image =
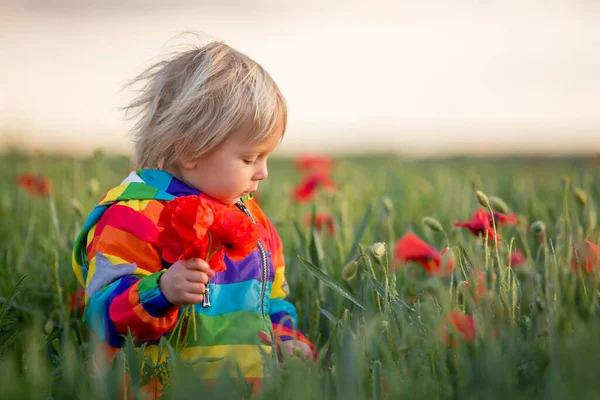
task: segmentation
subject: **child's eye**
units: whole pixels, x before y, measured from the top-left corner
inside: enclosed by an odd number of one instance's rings
[[[250,160],[244,159],[243,162],[248,165],[251,165],[255,163],[257,161],[255,160]]]

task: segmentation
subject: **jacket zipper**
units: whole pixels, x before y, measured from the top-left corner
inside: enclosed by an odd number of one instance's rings
[[[257,244],[261,258],[262,270],[262,277],[260,297],[260,308],[262,317],[270,337],[272,346],[274,345],[274,337],[273,333],[272,328],[267,320],[267,317],[265,311],[265,305],[266,287],[268,276],[268,266],[266,256],[266,252],[259,238]],[[256,223],[254,219],[247,208],[242,201],[237,201],[236,206],[248,216],[252,222],[252,223]]]

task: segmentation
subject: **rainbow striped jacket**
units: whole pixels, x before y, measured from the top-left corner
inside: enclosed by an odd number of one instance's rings
[[[157,221],[165,203],[179,196],[202,194],[166,172],[159,170],[142,170],[133,172],[118,186],[108,191],[91,213],[76,241],[73,252],[73,270],[85,291],[86,305],[83,319],[96,336],[113,349],[120,348],[128,329],[138,342],[147,342],[146,350],[156,361],[157,343],[161,337],[171,335],[183,308],[172,305],[159,290],[158,281],[161,275],[170,265],[160,258]],[[209,284],[211,307],[196,306],[196,335],[187,334],[183,357],[187,359],[209,358],[222,358],[202,370],[202,378],[214,379],[232,359],[236,376],[241,372],[245,379],[261,379],[264,373],[263,362],[264,354],[273,354],[273,343],[294,339],[303,341],[315,349],[296,327],[297,319],[295,307],[285,299],[288,294],[281,241],[273,225],[252,198],[244,198],[236,206],[257,224],[260,234],[256,249],[242,261],[233,261],[225,256],[227,270],[216,274]],[[217,201],[211,199],[217,207],[228,207]]]

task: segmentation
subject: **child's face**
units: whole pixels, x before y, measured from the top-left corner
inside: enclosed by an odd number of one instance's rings
[[[279,143],[282,134],[275,133],[261,142],[251,144],[247,143],[249,127],[242,127],[210,154],[193,161],[184,163],[180,171],[181,179],[189,185],[199,190],[203,193],[226,204],[234,204],[239,198],[257,190],[259,182],[267,178],[268,174],[267,167],[267,158],[272,153]]]

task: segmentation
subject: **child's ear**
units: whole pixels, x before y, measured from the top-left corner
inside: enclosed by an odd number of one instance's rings
[[[193,160],[188,160],[181,163],[181,164],[184,169],[191,169],[195,168],[197,163]]]

